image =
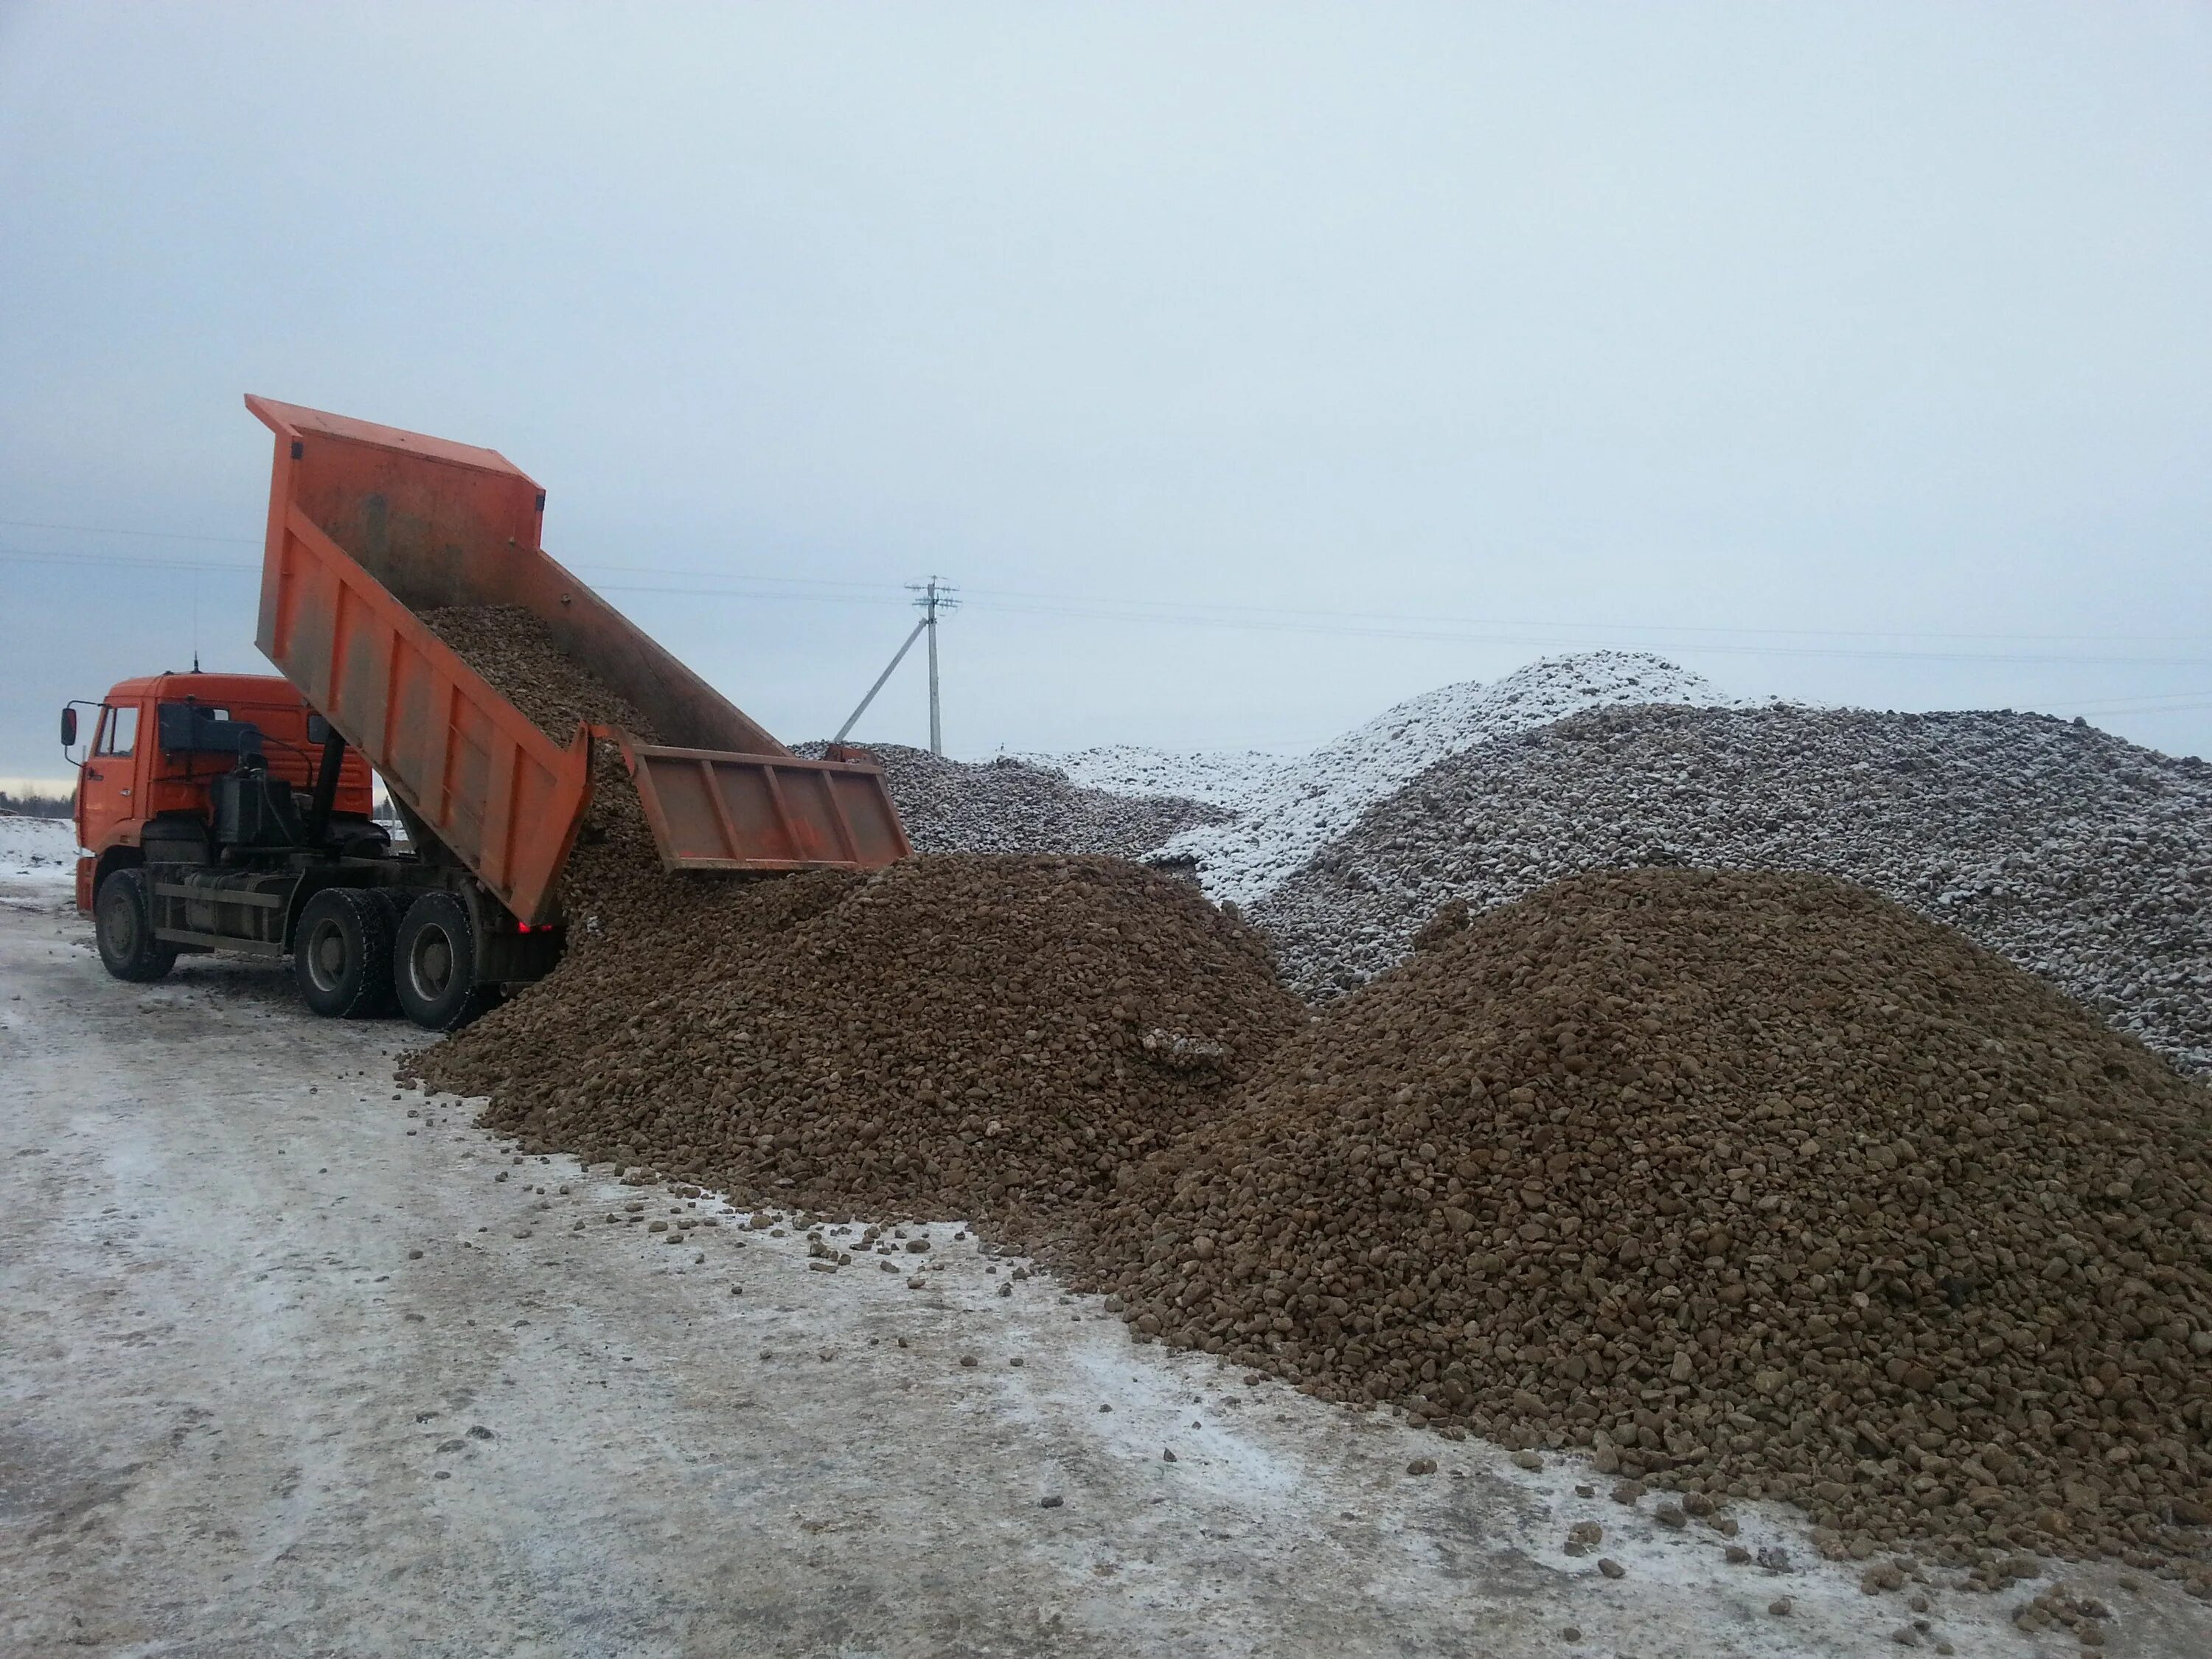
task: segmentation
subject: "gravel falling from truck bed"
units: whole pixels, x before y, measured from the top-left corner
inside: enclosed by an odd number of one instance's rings
[[[1705,1495],[1790,1498],[1840,1537],[1944,1540],[1963,1556],[2015,1547],[2157,1559],[2203,1553],[2212,1497],[2212,1097],[2024,972],[1878,896],[1825,877],[1655,870],[1577,877],[1457,929],[1444,917],[1407,963],[1341,1001],[1268,1060],[1216,1117],[1130,1175],[1092,1227],[1086,1277],[1146,1332],[1285,1375],[1326,1398],[1389,1402],[1525,1447],[1585,1445],[1608,1468]]]
[[[564,653],[541,618],[520,606],[458,606],[418,611],[418,617],[483,678],[497,689],[556,744],[566,748],[580,723],[617,726],[648,744],[659,741],[655,727],[635,706]]]
[[[492,1097],[489,1122],[591,1158],[611,1158],[770,1202],[1012,1220],[1108,1188],[1121,1169],[1160,1146],[1304,1016],[1277,980],[1261,938],[1180,882],[1113,859],[974,855],[923,856],[869,876],[830,872],[754,880],[663,872],[628,779],[600,745],[592,815],[562,882],[568,950],[553,974],[417,1060],[422,1077],[440,1087]],[[489,609],[434,614],[433,624],[475,667],[550,732],[576,722],[635,720],[526,612]]]

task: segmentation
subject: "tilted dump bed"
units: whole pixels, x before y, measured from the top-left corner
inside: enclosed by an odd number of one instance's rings
[[[257,645],[349,743],[362,750],[398,800],[524,922],[552,921],[557,883],[590,800],[590,736],[582,726],[564,749],[470,667],[416,613],[454,605],[519,605],[543,620],[561,647],[656,726],[660,744],[610,731],[623,750],[666,867],[749,871],[879,867],[907,854],[908,844],[878,768],[858,761],[799,759],[547,555],[539,545],[544,491],[498,453],[250,396],[246,404],[276,435]]]

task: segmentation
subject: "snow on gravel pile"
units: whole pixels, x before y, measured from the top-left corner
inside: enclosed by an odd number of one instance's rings
[[[1492,684],[1470,682],[1447,686],[1409,700],[1264,779],[1258,791],[1235,801],[1236,821],[1193,827],[1167,842],[1148,861],[1164,865],[1191,864],[1209,897],[1249,906],[1265,897],[1326,843],[1352,828],[1370,805],[1442,759],[1591,707],[1623,703],[1733,704],[1703,678],[1650,653],[1607,651],[1539,660]]]
[[[1011,853],[1139,858],[1189,827],[1225,817],[1222,809],[1192,799],[1153,795],[1134,796],[1076,787],[1058,771],[1007,757],[984,763],[964,763],[897,744],[869,744],[866,749],[882,768],[910,842],[917,852]],[[802,744],[797,752],[818,756],[823,744]]]
[[[1310,997],[1333,995],[1401,960],[1421,927],[1454,900],[1480,911],[1589,868],[1651,864],[1822,872],[1856,881],[1962,932],[2087,1004],[2186,1071],[2212,1074],[2212,767],[2142,750],[2094,728],[2010,711],[1900,714],[1782,707],[1752,709],[1660,708],[1596,709],[1442,763],[1389,796],[1255,910],[1294,986]]]
[[[1302,763],[1303,757],[1253,750],[1198,751],[1164,750],[1129,744],[1108,744],[1062,754],[1020,754],[1014,758],[1061,772],[1079,787],[1129,795],[1162,795],[1184,798],[1235,811],[1260,798],[1274,782]]]

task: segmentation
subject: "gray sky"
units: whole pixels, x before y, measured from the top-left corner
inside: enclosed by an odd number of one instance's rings
[[[2212,7],[1855,3],[1822,6],[635,8],[0,6],[0,774],[57,774],[53,709],[127,674],[187,663],[194,623],[208,666],[252,667],[253,572],[258,546],[270,444],[239,400],[246,390],[500,448],[548,488],[547,544],[773,731],[794,740],[834,729],[908,625],[898,583],[941,571],[972,601],[945,628],[947,745],[957,754],[1120,740],[1198,747],[1310,744],[1412,693],[1582,643],[1656,647],[1735,690],[1898,707],[2010,706],[2075,713],[2176,753],[2212,749]],[[927,728],[915,659],[860,735],[917,742]]]

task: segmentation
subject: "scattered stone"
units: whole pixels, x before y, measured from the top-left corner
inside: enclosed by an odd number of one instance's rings
[[[1601,1558],[1597,1563],[1598,1571],[1608,1579],[1619,1579],[1626,1577],[1626,1569],[1615,1560],[1610,1558]]]

